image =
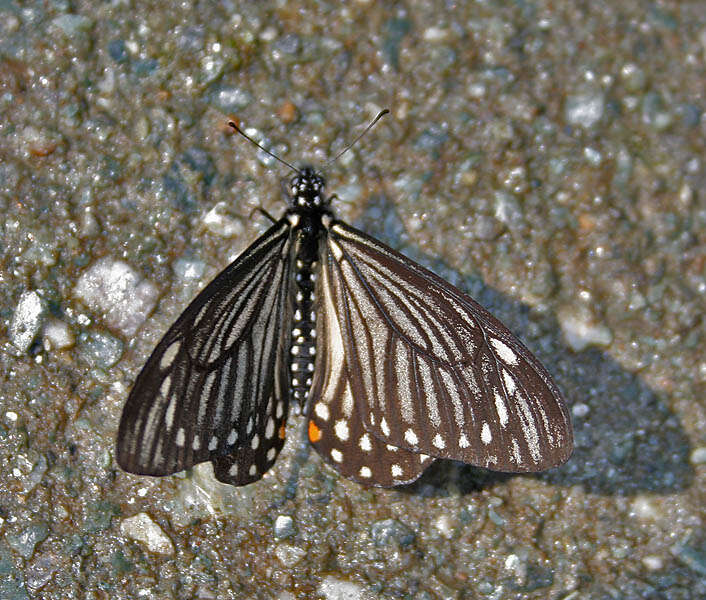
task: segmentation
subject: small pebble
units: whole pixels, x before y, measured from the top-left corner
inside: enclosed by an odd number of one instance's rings
[[[22,354],[28,350],[38,333],[41,327],[44,310],[44,304],[40,296],[35,290],[31,292],[25,292],[21,295],[14,312],[8,330],[9,337],[12,343]]]
[[[147,513],[142,512],[130,517],[123,519],[120,525],[120,529],[123,534],[145,545],[149,551],[160,554],[169,555],[174,554],[174,547],[170,539],[164,532],[159,525],[155,523]]]

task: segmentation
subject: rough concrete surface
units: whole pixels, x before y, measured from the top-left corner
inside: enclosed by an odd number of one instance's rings
[[[547,1],[453,2],[112,2],[0,0],[0,204],[3,216],[0,261],[0,598],[183,599],[279,598],[529,599],[694,599],[706,597],[706,319],[706,116],[706,12],[703,1],[551,2]],[[215,483],[207,465],[162,480],[128,475],[114,464],[114,442],[122,405],[149,352],[194,294],[268,226],[258,206],[277,216],[285,209],[279,180],[290,173],[227,129],[227,118],[236,118],[249,133],[289,162],[322,165],[386,106],[392,112],[326,173],[338,214],[462,287],[506,323],[546,365],[567,397],[575,426],[576,450],[560,469],[533,476],[500,475],[452,462],[438,462],[416,483],[403,489],[369,489],[339,477],[314,453],[297,453],[301,416],[290,418],[288,444],[264,480],[241,489]]]

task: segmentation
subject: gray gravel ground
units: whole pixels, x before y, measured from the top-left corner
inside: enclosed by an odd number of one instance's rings
[[[4,214],[0,254],[0,598],[201,598],[410,598],[696,599],[706,597],[706,355],[706,168],[706,7],[703,1],[683,2],[241,2],[0,2],[0,205]],[[114,465],[113,446],[120,411],[135,376],[156,342],[194,294],[268,225],[253,209],[283,211],[279,179],[288,173],[226,130],[230,115],[288,161],[323,163],[385,106],[393,113],[326,173],[341,215],[467,290],[510,326],[554,373],[570,404],[576,432],[575,456],[562,468],[536,476],[503,476],[448,462],[436,464],[412,487],[392,490],[367,489],[339,477],[312,452],[294,479],[297,417],[284,452],[264,481],[238,489],[216,483],[206,468],[158,480],[124,474]]]

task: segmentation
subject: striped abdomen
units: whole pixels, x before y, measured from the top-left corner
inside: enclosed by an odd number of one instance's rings
[[[291,389],[290,399],[298,401],[303,409],[311,384],[315,365],[316,339],[316,318],[314,310],[315,300],[315,273],[316,263],[310,253],[303,249],[297,257],[295,271],[295,283],[293,297],[294,303],[290,355]]]

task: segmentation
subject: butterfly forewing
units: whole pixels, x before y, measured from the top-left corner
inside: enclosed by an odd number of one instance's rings
[[[331,225],[321,261],[331,298],[330,307],[337,315],[354,403],[365,430],[387,444],[413,452],[454,459],[495,470],[514,472],[539,471],[565,462],[572,449],[572,432],[564,402],[546,370],[506,327],[465,294],[427,270],[375,240],[339,221]]]
[[[291,229],[288,221],[284,218],[274,225],[200,293],[162,339],[138,377],[124,409],[118,434],[117,461],[128,472],[151,475],[167,475],[207,460],[213,460],[217,477],[229,483],[242,484],[258,479],[273,462],[283,443],[282,430],[287,414],[286,354],[288,343],[288,320],[291,312],[289,294],[291,275]]]

